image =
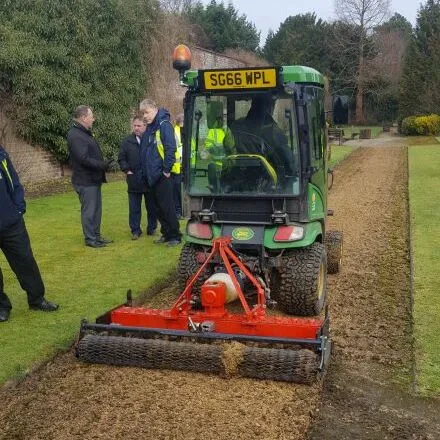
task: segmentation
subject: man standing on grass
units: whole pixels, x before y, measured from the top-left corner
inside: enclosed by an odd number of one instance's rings
[[[72,169],[72,184],[79,197],[81,208],[81,221],[85,241],[85,245],[94,248],[101,248],[114,241],[101,237],[100,227],[101,229],[102,208],[101,185],[106,182],[105,172],[109,169],[112,160],[104,160],[100,147],[98,143],[93,136],[91,131],[93,123],[95,120],[92,109],[86,105],[81,105],[76,108],[72,126],[69,131],[67,136],[69,156]]]
[[[155,205],[152,199],[151,191],[148,191],[147,185],[142,176],[140,149],[141,138],[144,133],[147,125],[140,114],[132,119],[132,134],[121,141],[118,161],[121,169],[126,175],[129,204],[129,224],[131,231],[133,240],[137,240],[142,234],[141,224],[142,212],[142,198],[144,197],[145,206],[147,214],[147,226],[146,231],[147,235],[154,235],[157,227],[157,219]]]
[[[22,288],[27,294],[28,302],[30,310],[38,310],[48,312],[58,310],[58,305],[44,299],[45,289],[38,266],[33,255],[23,216],[26,210],[26,204],[24,198],[24,191],[17,174],[6,151],[0,145],[0,247],[17,278]],[[12,305],[4,290],[3,274],[0,267],[0,322],[8,321]]]
[[[140,109],[147,124],[147,129],[143,136],[141,143],[141,161],[143,177],[152,193],[152,197],[156,206],[158,219],[161,224],[161,237],[154,243],[167,243],[168,246],[175,246],[180,244],[181,240],[181,235],[175,209],[171,174],[176,158],[176,141],[173,127],[170,121],[169,113],[166,109],[158,108],[154,101],[145,98],[140,105]]]

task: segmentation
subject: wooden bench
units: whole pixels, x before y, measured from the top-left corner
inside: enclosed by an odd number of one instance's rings
[[[336,140],[334,139],[338,140],[340,146],[345,140],[344,137],[344,130],[339,128],[328,128],[328,137],[329,141]]]

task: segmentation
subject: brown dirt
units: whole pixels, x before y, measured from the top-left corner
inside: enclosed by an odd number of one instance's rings
[[[333,338],[335,345],[331,366],[322,389],[320,384],[305,386],[237,378],[228,379],[191,373],[145,370],[81,364],[69,353],[60,356],[16,386],[0,389],[0,439],[155,439],[292,439],[435,439],[440,438],[440,427],[437,419],[440,403],[412,397],[412,351],[407,240],[406,169],[404,146],[387,144],[387,148],[374,147],[358,149],[335,173],[335,183],[331,192],[330,205],[335,211],[335,217],[330,219],[332,228],[344,231],[344,267],[341,274],[329,277],[329,296]],[[151,300],[151,305],[160,306],[173,298],[173,285]]]
[[[359,148],[335,173],[335,183],[330,196],[330,207],[335,209],[335,216],[330,221],[331,228],[344,231],[344,267],[341,274],[329,277],[329,300],[332,322],[331,332],[335,347],[330,370],[326,378],[320,404],[316,410],[307,436],[308,440],[329,439],[362,439],[375,440],[436,439],[440,438],[440,425],[438,417],[440,402],[414,397],[413,357],[411,318],[411,300],[409,276],[407,186],[407,162],[404,141],[389,136],[384,147]]]

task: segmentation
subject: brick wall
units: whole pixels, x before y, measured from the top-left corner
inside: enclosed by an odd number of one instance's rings
[[[184,96],[187,88],[180,86],[177,70],[172,69],[171,56],[168,63],[161,71],[161,75],[153,78],[152,91],[150,97],[157,102],[159,106],[167,108],[171,114],[173,120],[178,114],[182,112],[182,105]],[[247,64],[243,61],[194,46],[191,47],[192,61],[191,69],[229,68],[240,67],[245,67]]]
[[[62,167],[51,154],[40,147],[31,145],[18,137],[14,128],[13,122],[7,118],[4,112],[0,110],[0,141],[10,155],[23,183],[46,181],[59,178],[66,174],[70,174],[70,170],[66,166]],[[178,73],[170,67],[172,62],[170,58],[169,65],[162,68],[157,83],[152,85],[155,89],[152,94],[160,106],[164,106],[170,110],[173,119],[182,111],[182,102],[186,89],[179,85]],[[191,48],[193,58],[192,69],[225,68],[242,67],[247,65],[242,61],[197,47]]]

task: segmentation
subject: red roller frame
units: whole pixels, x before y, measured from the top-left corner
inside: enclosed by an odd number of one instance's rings
[[[309,318],[296,318],[273,316],[266,316],[266,300],[263,288],[260,283],[234,253],[230,246],[231,242],[231,237],[221,237],[214,240],[211,252],[172,307],[167,310],[123,306],[111,311],[111,323],[129,327],[176,330],[188,330],[191,324],[198,324],[208,321],[212,326],[214,333],[280,338],[316,340],[319,336],[323,325],[323,319]],[[191,298],[193,285],[208,264],[218,253],[234,285],[243,309],[242,314],[230,313],[225,307],[225,283],[205,283],[202,287],[201,298],[204,310],[192,310]],[[257,290],[257,302],[251,309],[243,293],[232,268],[231,261],[244,273]]]

